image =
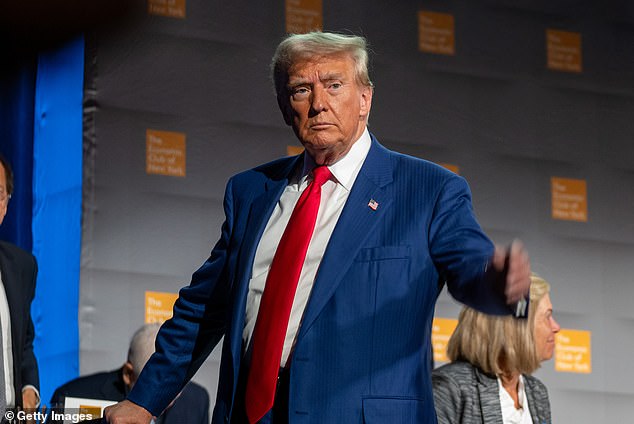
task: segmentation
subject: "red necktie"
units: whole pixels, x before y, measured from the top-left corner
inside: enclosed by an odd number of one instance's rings
[[[272,407],[274,402],[277,378],[279,372],[283,347],[291,309],[306,254],[314,229],[321,198],[321,187],[332,175],[326,166],[318,166],[313,171],[313,180],[302,193],[294,209],[280,241],[270,267],[260,305],[254,332],[251,365],[246,388],[246,412],[250,423],[257,423]]]

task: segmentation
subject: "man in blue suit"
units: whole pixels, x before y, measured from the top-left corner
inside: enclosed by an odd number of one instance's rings
[[[530,284],[530,264],[519,242],[506,251],[495,249],[474,218],[468,186],[462,178],[434,164],[387,150],[366,130],[374,90],[367,71],[368,58],[364,38],[323,32],[289,36],[280,43],[273,59],[273,74],[281,112],[306,150],[300,156],[284,158],[234,176],[227,184],[224,205],[226,217],[219,240],[205,263],[193,276],[190,286],[181,289],[172,320],[165,323],[157,339],[157,348],[127,400],[106,410],[109,423],[147,423],[170,402],[224,335],[218,394],[213,416],[213,423],[436,423],[430,377],[430,333],[439,280],[444,281],[455,299],[488,313],[509,315],[525,297]],[[301,269],[292,289],[292,303],[280,349],[277,382],[253,383],[266,360],[262,352],[273,345],[274,336],[258,334],[268,317],[267,291],[287,276],[276,263],[289,233],[300,232],[299,227],[286,231],[313,180],[322,184],[317,217],[306,253],[297,250]],[[273,395],[260,388],[274,385]],[[269,340],[269,346],[258,346],[258,340]],[[287,296],[283,290],[275,296]]]

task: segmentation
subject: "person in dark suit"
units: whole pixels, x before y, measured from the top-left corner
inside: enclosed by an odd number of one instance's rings
[[[56,389],[51,399],[50,407],[63,409],[64,397],[74,397],[103,400],[120,401],[124,400],[136,381],[141,370],[154,351],[154,343],[160,324],[146,324],[135,332],[131,340],[126,363],[121,368],[107,372],[101,372],[77,378],[66,383]],[[205,388],[193,382],[189,382],[171,403],[161,416],[156,420],[156,424],[209,424],[209,394]]]
[[[228,182],[224,199],[225,218],[220,238],[207,261],[193,275],[190,285],[180,291],[172,319],[164,324],[157,338],[157,350],[125,401],[107,408],[105,414],[111,424],[150,422],[189,379],[224,335],[217,399],[211,422],[336,423],[435,423],[430,371],[430,335],[439,277],[445,281],[454,298],[490,313],[507,314],[521,310],[530,284],[529,258],[519,242],[507,250],[495,249],[474,218],[469,188],[463,178],[435,164],[388,150],[366,129],[373,97],[365,38],[318,32],[286,37],[278,46],[272,65],[278,103],[284,118],[306,150],[301,155],[280,159],[234,176]]]
[[[461,311],[457,327],[449,340],[447,352],[451,362],[433,370],[432,377],[435,405],[439,424],[495,424],[518,423],[551,424],[550,403],[546,386],[537,378],[531,375],[545,360],[552,358],[555,346],[555,335],[561,329],[553,316],[552,305],[549,294],[550,286],[545,280],[535,275],[531,279],[528,319],[523,320],[487,315],[466,307]]]
[[[6,241],[0,241],[0,278],[2,282],[0,293],[0,320],[2,332],[0,345],[3,350],[2,359],[2,368],[0,383],[3,387],[4,399],[0,399],[0,407],[17,407],[33,409],[40,405],[38,365],[33,351],[34,329],[30,311],[35,292],[37,272],[37,265],[33,255]],[[8,162],[0,154],[0,225],[4,219],[14,186],[12,170]],[[13,367],[8,367],[10,357]],[[10,355],[7,346],[11,346]]]

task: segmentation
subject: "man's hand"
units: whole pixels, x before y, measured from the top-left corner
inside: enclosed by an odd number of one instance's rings
[[[127,400],[125,400],[114,405],[107,407],[104,411],[104,416],[108,424],[148,424],[151,422],[152,416],[146,409]]]
[[[38,404],[39,398],[35,390],[29,387],[22,390],[22,405],[25,410],[35,410]]]
[[[37,406],[39,402],[39,397],[36,391],[32,387],[28,387],[22,390],[22,401],[23,409],[28,412],[33,412],[37,411]],[[26,424],[35,424],[35,420],[26,420]]]
[[[496,247],[493,260],[493,265],[496,271],[501,273],[506,270],[506,279],[504,289],[507,304],[512,305],[527,297],[529,293],[531,272],[529,258],[527,253],[522,243],[518,240],[514,240],[508,249],[501,249]]]

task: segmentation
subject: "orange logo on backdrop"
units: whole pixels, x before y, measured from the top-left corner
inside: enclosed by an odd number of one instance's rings
[[[440,318],[434,318],[432,325],[432,341],[434,362],[448,362],[447,351],[447,344],[456,327],[458,322],[456,319]]]
[[[581,34],[576,32],[562,31],[561,30],[547,29],[546,34],[547,60],[547,67],[552,70],[568,72],[582,72]]]
[[[591,373],[591,331],[565,329],[561,329],[556,336],[555,359],[555,370],[561,372],[586,373]]]
[[[148,128],[146,131],[146,173],[180,177],[185,177],[186,173],[186,135],[183,133],[153,130]]]
[[[454,16],[450,14],[426,11],[419,11],[418,15],[419,37],[419,50],[424,52],[431,53],[449,55],[455,55],[455,39]]]
[[[304,148],[300,146],[296,146],[288,145],[287,148],[287,156],[293,156],[301,154],[304,150]]]
[[[459,175],[459,166],[453,164],[445,163],[439,163],[439,165],[453,172],[454,173]]]
[[[322,0],[286,0],[285,6],[286,20],[286,32],[295,34],[306,33],[317,30],[322,30],[323,26],[323,15]]]
[[[148,14],[154,15],[184,19],[186,16],[186,0],[148,0]]]
[[[567,220],[572,221],[587,222],[587,189],[585,180],[577,179],[570,179],[551,177],[551,184],[552,214],[552,219]]]
[[[174,304],[179,295],[175,293],[146,291],[145,296],[145,323],[162,323],[172,317]]]

